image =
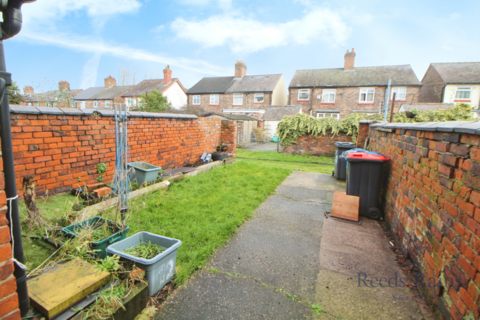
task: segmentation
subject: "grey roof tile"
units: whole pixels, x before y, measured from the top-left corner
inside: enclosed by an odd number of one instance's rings
[[[59,108],[64,114],[69,115],[82,115],[84,114],[80,109],[74,108]]]
[[[421,84],[410,65],[399,65],[395,66],[359,67],[351,71],[346,71],[342,68],[328,69],[297,70],[288,87],[315,87],[337,87],[360,86],[368,86],[387,85],[389,79],[392,79],[392,85],[416,85],[420,86]]]
[[[220,93],[224,93],[230,86],[234,78],[233,75],[229,77],[205,77],[198,82],[191,88],[187,92],[187,94],[199,94]]]
[[[14,105],[10,105],[10,112],[16,114],[40,114],[40,112],[37,108],[32,106]]]
[[[285,116],[289,116],[297,114],[299,114],[301,109],[301,106],[293,105],[289,105],[291,106],[270,106],[265,109],[265,113],[263,115],[262,119],[268,121],[277,121],[282,120]]]
[[[115,86],[104,90],[96,94],[89,98],[89,100],[112,100],[117,97],[120,96],[132,88],[132,86]]]
[[[122,93],[122,97],[138,97],[147,92],[150,92],[154,90],[161,92],[167,87],[164,84],[164,79],[147,79],[142,81],[138,84],[129,89],[128,91],[123,94]],[[172,81],[176,81],[176,78],[173,78]]]
[[[281,74],[274,74],[272,75],[261,75],[245,76],[240,79],[234,79],[231,84],[225,92],[226,93],[233,93],[256,92],[272,92],[275,88],[278,82],[282,76]]]
[[[105,90],[105,87],[91,87],[87,89],[76,94],[74,97],[77,100],[87,100],[91,98],[93,96],[99,93],[104,90]]]
[[[447,83],[459,84],[463,83],[467,84],[474,83],[480,83],[480,62],[459,62],[455,63],[431,63],[431,65],[438,73],[443,80]]]
[[[45,114],[60,115],[64,115],[64,113],[60,108],[54,107],[35,107],[41,112],[39,113]]]

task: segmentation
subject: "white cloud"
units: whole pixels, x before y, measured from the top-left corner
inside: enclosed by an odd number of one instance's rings
[[[232,5],[232,0],[178,0],[181,4],[195,6],[202,6],[204,7],[213,3],[216,3],[221,9],[226,10],[230,9]]]
[[[90,58],[84,66],[83,69],[82,75],[81,88],[84,89],[95,86],[97,75],[99,65],[102,54],[101,52],[97,52]]]
[[[329,9],[321,8],[316,8],[308,11],[302,18],[282,23],[267,23],[251,18],[239,17],[229,13],[222,15],[213,16],[201,21],[189,21],[179,18],[172,22],[171,27],[176,33],[177,38],[192,41],[200,44],[206,48],[228,45],[234,53],[249,53],[259,51],[271,47],[277,47],[289,44],[306,44],[316,41],[321,41],[332,47],[342,44],[347,40],[350,30],[343,21],[340,15]]]

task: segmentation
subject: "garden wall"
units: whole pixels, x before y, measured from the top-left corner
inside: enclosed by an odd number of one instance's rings
[[[98,110],[95,116],[93,110],[11,106],[11,120],[15,167],[19,195],[22,195],[22,176],[35,175],[37,195],[67,192],[73,187],[97,182],[97,165],[102,162],[108,166],[103,181],[110,182],[115,170],[115,126],[113,110]],[[210,118],[198,118],[194,115],[129,112],[128,129],[129,161],[143,161],[159,166],[167,170],[183,166],[199,161],[204,151],[208,153],[215,151],[216,146],[223,142],[228,145],[229,152],[235,155],[236,143],[236,122]]]
[[[384,124],[370,124],[370,131],[370,149],[384,154],[392,159],[385,178],[384,210],[388,221],[397,239],[397,244],[410,254],[429,286],[421,287],[428,298],[447,319],[478,319],[480,315],[480,139],[479,122],[451,122],[446,123]],[[363,123],[364,130],[369,124]],[[433,280],[437,286],[431,285]]]
[[[297,139],[296,143],[283,149],[283,153],[292,154],[310,154],[335,155],[336,146],[335,145],[336,142],[352,142],[352,136],[348,136],[342,132],[332,137],[331,131],[327,131],[325,136],[320,134],[316,137],[310,134],[301,136]]]

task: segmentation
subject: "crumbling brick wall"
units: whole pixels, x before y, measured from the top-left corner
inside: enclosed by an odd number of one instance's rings
[[[401,248],[406,251],[416,264],[426,281],[435,281],[436,286],[420,287],[439,312],[448,319],[478,319],[480,315],[480,149],[480,135],[450,132],[433,132],[429,131],[393,129],[389,132],[376,130],[375,126],[370,126],[370,149],[384,154],[392,159],[385,178],[384,209],[386,218],[394,233]]]
[[[284,148],[283,153],[290,154],[306,154],[327,155],[334,156],[336,148],[335,143],[338,142],[352,142],[352,136],[346,135],[345,133],[341,132],[333,136],[330,131],[327,131],[325,136],[320,134],[315,138],[315,136],[308,134],[309,135],[304,135],[298,138],[295,144]]]

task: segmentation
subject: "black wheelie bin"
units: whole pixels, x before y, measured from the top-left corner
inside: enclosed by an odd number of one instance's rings
[[[335,165],[334,172],[333,170],[332,175],[338,180],[346,180],[346,162],[344,154],[345,151],[355,148],[355,146],[353,143],[345,142],[336,142]]]
[[[382,213],[379,208],[379,198],[382,179],[383,164],[392,160],[378,153],[366,151],[353,151],[348,153],[346,157],[347,165],[346,191],[347,195],[360,196],[360,203],[359,210],[360,216],[364,216],[376,220],[381,220],[383,217]]]

